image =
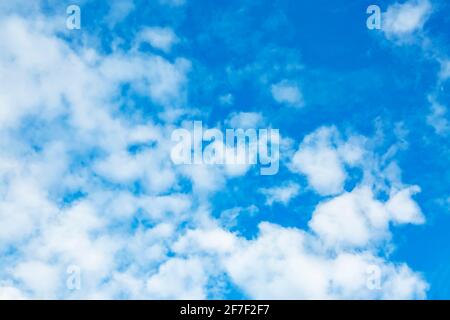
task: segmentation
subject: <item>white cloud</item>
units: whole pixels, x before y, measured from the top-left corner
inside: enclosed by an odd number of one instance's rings
[[[427,117],[427,123],[434,128],[435,132],[439,135],[443,135],[443,136],[447,135],[450,131],[450,122],[447,118],[447,108],[443,105],[437,102],[435,98],[430,96],[429,98],[430,106],[430,112]]]
[[[6,285],[1,285],[0,283],[0,300],[25,300],[26,296],[18,289],[12,286]]]
[[[238,128],[247,129],[251,128],[254,129],[259,129],[264,123],[264,118],[261,113],[251,112],[234,112],[229,115],[225,121],[225,124],[232,128]]]
[[[292,182],[281,186],[280,187],[264,188],[259,189],[259,192],[263,194],[266,198],[266,204],[270,206],[276,203],[280,203],[287,206],[291,199],[298,195],[301,187],[297,184]]]
[[[31,261],[29,262],[21,263],[15,268],[14,272],[14,276],[20,281],[26,282],[28,287],[32,290],[34,295],[38,296],[44,299],[51,298],[56,290],[61,283],[59,279],[58,270],[55,266],[36,261]]]
[[[182,173],[190,179],[193,185],[193,189],[198,193],[203,194],[214,192],[222,188],[225,183],[225,175],[223,171],[219,167],[207,165],[187,165],[181,167]]]
[[[185,218],[191,203],[188,197],[174,193],[163,197],[157,194],[174,186],[176,173],[167,159],[169,145],[163,128],[154,126],[148,120],[143,127],[138,119],[117,116],[115,102],[121,85],[129,83],[136,92],[148,97],[156,104],[176,104],[182,101],[189,61],[175,58],[174,64],[157,55],[144,55],[137,52],[117,52],[104,56],[91,49],[78,48],[72,49],[45,24],[18,17],[5,17],[1,19],[0,38],[3,45],[0,55],[1,82],[0,97],[0,119],[2,136],[9,139],[1,139],[0,170],[2,197],[0,204],[0,247],[5,248],[20,242],[15,259],[3,258],[0,279],[14,279],[15,287],[1,283],[1,296],[22,297],[24,291],[37,298],[86,297],[111,298],[123,294],[112,282],[117,281],[132,287],[134,276],[144,283],[142,270],[156,269],[166,256],[164,238],[155,236],[155,232],[143,235],[123,232],[139,211],[143,213],[145,221],[155,223],[161,220],[171,220],[174,225]],[[78,292],[66,289],[66,268],[70,265],[79,266],[83,275],[82,288]],[[121,276],[115,272],[122,262],[115,258],[120,251],[135,257],[132,271]],[[33,131],[33,136],[21,130],[23,118],[41,122]],[[134,196],[124,191],[138,181],[145,196]],[[132,154],[127,151],[132,144],[144,144],[143,149]],[[63,198],[74,193],[82,198],[66,202]],[[151,243],[147,235],[153,239],[161,243]],[[109,276],[112,281],[105,283],[104,279]]]
[[[382,20],[382,28],[388,38],[404,41],[408,41],[413,33],[421,30],[431,13],[432,9],[431,3],[427,0],[411,0],[401,4],[398,3],[391,5],[383,15]]]
[[[411,197],[415,193],[420,190],[416,187],[407,188],[398,192],[393,194],[386,203],[384,203],[374,198],[372,191],[365,186],[339,196],[319,205],[314,212],[309,225],[313,231],[319,235],[326,245],[331,246],[358,247],[367,247],[371,241],[378,241],[386,238],[390,221],[401,224],[411,223],[414,224],[420,224],[424,222],[424,218],[420,209]]]
[[[147,189],[153,191],[164,191],[172,187],[175,182],[175,174],[171,167],[171,164],[160,160],[164,153],[157,153],[153,150],[140,153],[136,155],[131,155],[125,152],[111,154],[108,158],[98,161],[95,166],[95,172],[115,183],[132,183],[140,180]]]
[[[186,59],[180,58],[175,59],[175,63],[171,63],[162,57],[149,55],[145,56],[138,54],[134,55],[131,53],[119,54],[106,58],[100,67],[102,76],[116,84],[129,82],[137,92],[142,94],[151,98],[156,102],[165,105],[176,105],[184,102],[184,95],[183,91],[187,80],[186,75],[190,68],[190,63]]]
[[[176,242],[174,244],[172,249],[176,252],[189,252],[190,254],[206,252],[216,254],[224,254],[232,252],[236,245],[236,239],[234,235],[220,228],[213,228],[215,229],[204,230],[200,229],[194,230],[190,230]]]
[[[237,226],[239,216],[253,216],[259,212],[259,208],[255,205],[251,205],[247,207],[236,207],[222,211],[219,219],[221,223],[225,228],[229,228]]]
[[[225,274],[251,298],[423,298],[426,287],[424,280],[405,265],[396,265],[376,256],[377,250],[364,246],[380,239],[389,240],[388,220],[397,223],[422,223],[421,211],[411,198],[418,188],[392,190],[388,205],[376,200],[369,183],[365,192],[356,190],[321,203],[312,215],[311,232],[262,222],[259,234],[251,240],[227,231],[211,213],[210,195],[224,186],[232,175],[226,170],[201,166],[174,168],[168,160],[170,124],[156,125],[135,115],[121,115],[117,110],[121,102],[118,93],[123,85],[129,85],[134,93],[144,96],[160,107],[168,109],[184,104],[190,62],[176,57],[172,62],[158,55],[118,51],[105,55],[88,48],[68,46],[46,23],[36,23],[31,19],[5,17],[0,22],[0,125],[0,193],[0,248],[16,247],[13,257],[2,250],[0,262],[0,298],[121,298],[200,299],[212,297],[211,281],[219,274]],[[296,171],[305,174],[312,187],[323,195],[342,193],[347,167],[359,165],[364,154],[361,141],[357,136],[343,141],[335,128],[323,128],[305,138],[292,165]],[[269,202],[287,203],[298,191],[294,185],[266,189]],[[365,272],[373,264],[381,267],[383,278],[381,291],[367,291]],[[80,291],[70,291],[66,286],[67,268],[70,264],[80,267],[82,278]],[[301,92],[288,85],[278,92],[282,103],[301,105]],[[235,114],[236,123],[244,126],[260,124],[261,117],[256,114]],[[352,236],[337,216],[345,216],[358,226],[357,234]],[[24,118],[39,121],[39,128],[29,133]],[[186,178],[193,183],[192,193],[183,193]],[[172,42],[165,40],[155,45],[168,50]],[[129,146],[142,145],[142,150],[130,153]],[[345,248],[360,246],[359,253]],[[251,206],[242,210],[257,212],[257,208]],[[343,214],[338,208],[347,208]]]
[[[386,204],[386,208],[392,217],[393,221],[397,223],[409,223],[420,224],[424,223],[424,218],[420,209],[416,202],[412,200],[411,196],[419,192],[420,192],[420,188],[416,186],[408,188],[393,193],[389,200]]]
[[[304,251],[305,240],[306,235],[301,231],[294,229],[287,229],[263,222],[260,226],[260,233],[257,239],[250,241],[242,241],[225,262],[225,266],[232,279],[252,298],[257,299],[265,298],[280,299],[296,299],[307,298],[312,299],[326,297],[327,278],[322,276],[326,273],[322,261],[313,256],[308,256]]]
[[[169,260],[160,267],[158,273],[150,277],[147,283],[147,290],[152,298],[159,299],[205,299],[206,297],[205,287],[207,282],[207,276],[205,272],[204,267],[201,261],[197,259],[186,260],[177,258],[174,258]]]
[[[350,193],[346,193],[319,205],[315,210],[309,225],[327,245],[335,246],[336,245],[362,247],[367,246],[372,239],[376,240],[384,236],[388,225],[388,218],[386,210],[380,202],[374,199],[370,189],[364,188],[359,190],[355,190]]]
[[[139,42],[143,42],[148,43],[153,47],[162,51],[167,52],[171,51],[172,46],[178,42],[179,40],[175,34],[170,28],[153,27],[145,27],[139,34],[137,38]]]
[[[395,265],[375,256],[369,252],[339,252],[335,255],[330,256],[326,255],[311,236],[299,230],[284,228],[263,222],[260,226],[260,234],[255,240],[243,241],[225,260],[226,269],[235,283],[239,285],[251,298],[258,299],[386,299],[407,299],[424,298],[427,286],[420,275],[413,272],[405,265]],[[380,270],[380,289],[372,288],[368,285],[371,279],[370,270],[374,267]]]
[[[362,146],[362,141],[359,137],[354,137],[345,142],[341,140],[335,127],[323,127],[318,129],[313,133],[306,136],[300,146],[297,152],[294,154],[291,165],[291,170],[306,175],[309,185],[321,195],[328,195],[342,193],[347,176],[345,168],[346,165],[355,165],[360,161],[363,155]]]
[[[297,85],[286,80],[284,80],[271,86],[271,92],[273,97],[275,101],[279,103],[284,104],[295,107],[302,107],[304,104],[302,93]]]
[[[117,0],[112,2],[107,16],[106,19],[110,27],[114,27],[116,24],[121,22],[135,9],[135,5],[134,0]]]
[[[390,224],[423,223],[425,218],[411,196],[420,190],[416,187],[409,187],[392,193],[387,201],[378,200],[370,187],[364,186],[322,202],[317,206],[309,223],[311,232],[295,228],[288,228],[265,222],[259,225],[259,235],[249,240],[219,229],[214,225],[207,226],[205,230],[192,230],[182,236],[172,247],[178,254],[206,258],[213,255],[215,272],[226,272],[236,285],[242,289],[250,298],[257,299],[414,299],[425,297],[428,286],[420,274],[414,272],[404,264],[393,264],[384,258],[377,256],[379,249],[391,239]]]

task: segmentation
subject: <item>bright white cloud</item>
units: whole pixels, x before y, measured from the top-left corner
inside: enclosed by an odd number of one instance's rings
[[[174,258],[169,260],[160,267],[158,273],[149,278],[147,282],[147,289],[151,297],[158,299],[206,299],[206,294],[207,275],[205,272],[204,267],[201,261],[197,259],[186,260],[177,258]]]
[[[375,256],[369,252],[339,252],[334,256],[329,256],[318,246],[315,238],[297,229],[283,228],[263,222],[260,226],[260,234],[255,240],[244,241],[225,260],[226,269],[232,278],[251,298],[260,299],[333,299],[342,298],[377,299],[407,299],[424,298],[427,287],[421,276],[413,272],[406,265],[395,265]],[[381,287],[378,289],[371,286],[372,269],[379,270]]]
[[[344,186],[347,176],[345,165],[356,165],[361,159],[363,155],[362,142],[360,138],[356,137],[348,140],[347,142],[341,141],[336,128],[332,127],[323,127],[305,137],[298,150],[293,157],[291,165],[291,170],[306,175],[310,186],[321,195],[337,194],[343,191]]]
[[[61,285],[60,277],[58,269],[54,265],[46,264],[41,262],[35,261],[28,262],[22,263],[15,268],[14,275],[18,280],[25,282],[30,290],[32,290],[33,294],[42,298],[47,299],[51,298],[59,285]]]
[[[233,251],[237,243],[236,237],[231,233],[219,228],[214,228],[205,230],[200,229],[194,230],[190,230],[173,245],[173,251],[178,252],[201,253],[205,252],[217,254],[225,254]]]
[[[271,92],[274,100],[279,103],[284,104],[295,107],[302,107],[304,104],[303,97],[302,93],[297,85],[286,80],[284,80],[271,86]]]
[[[392,189],[387,203],[377,200],[373,185],[366,181],[353,191],[322,202],[314,210],[309,230],[285,227],[265,222],[260,224],[258,235],[249,240],[226,229],[231,226],[213,217],[209,195],[227,185],[227,179],[246,172],[200,166],[174,168],[169,161],[169,133],[173,126],[162,119],[159,125],[135,115],[121,115],[117,108],[122,102],[118,93],[124,85],[166,111],[184,105],[190,62],[178,57],[170,61],[158,55],[141,53],[135,48],[129,52],[116,51],[106,55],[84,47],[72,48],[52,30],[52,24],[36,23],[31,19],[10,17],[0,19],[0,122],[1,126],[0,153],[0,248],[17,247],[13,258],[0,249],[0,298],[122,298],[199,299],[212,297],[215,278],[227,276],[251,298],[423,298],[426,290],[425,280],[405,265],[397,265],[377,256],[377,240],[389,241],[389,223],[423,223],[422,213],[411,196],[419,190],[415,187]],[[304,138],[293,160],[293,170],[306,176],[311,187],[322,195],[342,194],[348,166],[360,166],[364,154],[362,138],[355,136],[343,141],[336,128],[322,128]],[[300,89],[291,83],[282,82],[271,87],[274,98],[281,103],[298,106],[303,104]],[[278,202],[286,205],[300,190],[295,183],[262,190],[269,205]],[[154,30],[147,40],[155,47],[168,51],[175,41],[175,35],[165,29]],[[264,119],[260,113],[237,113],[230,117],[230,125],[257,126]],[[73,291],[66,287],[67,266],[78,266],[81,271],[81,289]],[[373,291],[367,288],[367,270],[374,265],[380,267],[382,289]],[[23,121],[30,118],[40,122],[39,130],[33,130],[31,140]],[[230,212],[231,219],[243,212],[256,213],[259,208],[251,206]],[[185,193],[182,186],[192,182],[192,192]],[[350,233],[349,224],[354,224],[354,234]]]
[[[148,97],[156,104],[175,104],[183,100],[183,89],[189,64],[185,59],[177,59],[173,64],[159,56],[117,52],[104,57],[90,49],[77,48],[77,53],[44,24],[16,17],[2,18],[0,36],[3,46],[0,54],[1,84],[0,95],[2,136],[10,138],[2,141],[0,168],[2,197],[0,204],[0,247],[4,248],[21,242],[14,264],[2,265],[0,279],[14,279],[14,285],[1,283],[1,296],[50,298],[61,297],[102,297],[120,296],[122,291],[112,283],[103,284],[106,275],[130,287],[137,276],[144,284],[142,270],[156,269],[166,256],[163,240],[147,233],[153,239],[160,239],[160,244],[151,243],[146,235],[122,233],[115,225],[118,221],[126,227],[130,220],[141,211],[146,221],[170,220],[175,224],[185,218],[190,206],[190,198],[181,194],[157,195],[174,186],[176,173],[167,160],[169,144],[164,130],[147,122],[144,126],[115,116],[115,101],[121,85],[128,83],[135,92]],[[46,123],[34,135],[42,134],[43,140],[37,140],[42,150],[33,150],[29,136],[18,131],[23,118],[31,118]],[[72,291],[66,287],[66,268],[72,264],[82,269],[82,291]],[[123,275],[115,272],[121,262],[114,260],[119,251],[139,257],[144,253],[145,258],[136,258],[134,265],[140,267]],[[119,189],[125,189],[138,182],[144,190],[145,196],[138,197]],[[78,192],[82,198],[66,203],[61,198]],[[128,152],[129,146],[144,144],[143,149],[133,153]],[[68,122],[58,126],[59,117],[66,118]],[[101,155],[90,158],[89,153],[98,150]],[[105,181],[115,186],[111,191]],[[130,291],[146,294],[136,288]],[[76,165],[83,160],[83,166]]]
[[[351,193],[346,193],[319,205],[314,212],[309,225],[314,232],[316,232],[326,245],[333,246],[341,245],[347,247],[367,247],[371,241],[378,241],[386,238],[390,221],[401,224],[410,223],[419,224],[424,222],[424,218],[419,207],[411,197],[415,193],[419,191],[416,187],[404,189],[392,195],[386,203],[376,200],[371,190],[366,187],[353,190]]]
[[[0,300],[22,300],[26,299],[25,295],[19,290],[16,288],[12,286],[4,285],[0,285]]]
[[[420,224],[424,223],[424,218],[422,214],[421,210],[417,204],[412,198],[413,195],[420,192],[420,188],[416,186],[408,188],[394,192],[391,196],[389,200],[386,204],[386,208],[391,216],[394,222],[402,224],[407,223]]]
[[[141,31],[138,36],[138,41],[148,43],[153,47],[161,50],[165,52],[169,52],[174,44],[176,44],[179,40],[175,34],[170,28],[153,27],[147,27]]]
[[[309,225],[313,231],[317,233],[322,240],[328,245],[333,246],[337,244],[348,246],[363,247],[368,245],[370,240],[383,237],[388,225],[388,216],[386,211],[382,204],[374,199],[370,189],[363,188],[337,197],[327,202],[320,204],[314,212]]]
[[[407,41],[410,35],[417,31],[420,31],[423,27],[428,18],[431,13],[432,9],[431,3],[427,0],[411,0],[404,3],[398,3],[391,5],[383,15],[382,20],[382,28],[388,38],[396,39],[402,41]]]

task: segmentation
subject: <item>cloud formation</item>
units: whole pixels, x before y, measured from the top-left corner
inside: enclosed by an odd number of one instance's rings
[[[175,166],[170,160],[170,133],[198,114],[198,107],[190,103],[191,73],[200,66],[172,49],[179,38],[169,26],[145,26],[129,42],[130,46],[99,48],[87,41],[71,42],[58,26],[59,19],[41,12],[35,6],[36,19],[28,18],[14,7],[2,4],[3,13],[15,11],[16,15],[3,14],[0,23],[0,240],[0,298],[175,299],[226,298],[230,286],[236,287],[244,297],[262,299],[356,299],[413,299],[425,297],[428,285],[423,276],[404,263],[392,260],[387,249],[392,246],[392,231],[397,225],[425,223],[425,217],[414,197],[421,190],[419,186],[405,184],[398,173],[400,169],[390,152],[376,148],[377,138],[345,132],[336,126],[317,126],[300,139],[283,136],[283,147],[294,156],[282,165],[283,180],[250,180],[252,187],[243,190],[236,185],[255,174],[249,167]],[[408,34],[421,29],[429,9],[425,1],[391,8],[387,13],[389,34]],[[266,110],[234,110],[226,111],[224,123],[231,127],[250,128],[273,123],[276,113],[265,115]],[[282,80],[269,86],[274,101],[284,106],[301,107],[306,103],[297,82]],[[310,214],[305,226],[286,226],[281,222],[258,218],[271,210]],[[224,191],[250,203],[221,210],[220,205]],[[294,200],[311,190],[317,199],[309,213]],[[240,215],[255,220],[256,234],[248,235],[236,222]],[[124,1],[122,15],[109,18],[118,24],[135,9],[134,2]],[[67,282],[79,276],[80,288],[71,288]],[[223,104],[234,105],[234,95],[226,94]],[[177,0],[160,3],[180,7],[186,3]],[[254,190],[263,201],[257,204],[249,190]],[[140,46],[144,41],[156,49],[149,52]]]
[[[421,30],[429,17],[432,11],[431,3],[427,0],[411,0],[404,3],[398,3],[391,5],[383,15],[382,24],[382,28],[388,38],[395,39],[399,41],[407,41],[410,39],[411,35]]]

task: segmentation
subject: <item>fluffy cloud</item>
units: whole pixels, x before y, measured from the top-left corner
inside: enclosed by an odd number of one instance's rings
[[[153,47],[161,50],[165,52],[169,52],[174,44],[176,44],[179,40],[175,34],[170,28],[152,27],[146,27],[139,33],[138,37],[138,41],[148,43]]]
[[[403,186],[400,182],[390,189],[388,199],[384,202],[378,199],[378,188],[365,180],[352,191],[343,194],[349,167],[361,166],[361,158],[366,157],[364,139],[356,135],[344,140],[335,127],[320,128],[306,137],[292,160],[291,170],[306,176],[310,187],[321,195],[337,196],[319,201],[307,229],[289,228],[267,222],[259,223],[259,233],[250,239],[229,231],[232,224],[213,217],[214,205],[209,196],[227,185],[228,179],[248,172],[205,166],[174,167],[169,160],[170,145],[169,136],[174,124],[154,112],[149,116],[148,108],[169,113],[175,108],[185,108],[190,62],[180,56],[169,60],[156,54],[144,54],[134,47],[131,51],[113,50],[107,54],[84,45],[69,44],[60,34],[53,19],[42,17],[36,20],[7,16],[0,21],[0,134],[0,256],[0,298],[122,298],[199,299],[212,297],[221,289],[220,280],[226,278],[251,298],[421,298],[425,296],[426,284],[422,277],[403,264],[393,264],[380,254],[382,241],[390,241],[390,225],[423,222],[422,212],[412,197],[419,188]],[[269,205],[278,202],[286,205],[300,191],[296,183],[261,189]],[[301,92],[296,85],[282,81],[271,88],[277,102],[295,106],[302,105]],[[150,44],[164,51],[169,51],[176,37],[169,30],[156,28],[147,34]],[[258,113],[236,113],[229,117],[230,125],[249,126],[258,125],[264,117]],[[73,290],[66,285],[71,265],[80,269],[81,290]],[[379,270],[381,290],[367,285],[374,267]],[[257,206],[231,208],[229,219],[242,212],[258,212]],[[128,89],[131,93],[125,100],[120,93]],[[149,103],[138,107],[129,100]],[[162,1],[180,6],[184,1]],[[126,107],[128,112],[120,112],[121,107]]]
[[[305,137],[298,150],[293,157],[291,165],[291,170],[306,175],[308,182],[319,194],[324,195],[336,194],[343,191],[345,181],[347,177],[345,165],[355,165],[361,160],[363,151],[361,138],[355,137],[346,141],[342,141],[335,127],[323,127]]]
[[[183,100],[183,89],[189,65],[186,59],[179,59],[172,63],[159,56],[119,52],[104,56],[89,48],[79,47],[74,49],[58,36],[50,18],[47,23],[12,16],[2,18],[0,36],[2,43],[0,62],[2,88],[0,92],[0,119],[2,135],[9,138],[1,141],[1,210],[0,251],[3,259],[0,278],[14,280],[1,286],[1,296],[50,298],[59,297],[105,297],[120,296],[122,291],[111,283],[103,284],[106,276],[126,284],[149,267],[157,268],[157,261],[163,262],[165,258],[163,240],[157,246],[130,223],[139,214],[144,223],[156,223],[162,220],[181,221],[190,207],[190,199],[182,194],[158,195],[175,185],[176,172],[166,160],[170,152],[165,130],[148,122],[144,126],[139,118],[132,119],[118,115],[116,105],[121,86],[129,85],[134,93],[148,98],[156,105],[175,105]],[[146,252],[148,261],[129,274],[121,275],[114,272],[125,260],[117,256],[137,255]],[[66,286],[66,268],[72,265],[79,267],[82,273],[82,291],[71,291]],[[137,245],[141,241],[150,246],[137,251],[127,240]],[[130,192],[138,183],[144,195],[140,196]],[[13,258],[8,249],[16,246]]]
[[[25,296],[21,291],[14,287],[13,286],[1,285],[0,288],[0,300],[24,300],[25,298]]]
[[[440,87],[447,81],[450,76],[450,65],[446,52],[442,49],[440,44],[427,34],[422,31],[426,23],[433,12],[432,2],[428,0],[411,0],[401,4],[397,3],[388,7],[387,11],[383,14],[383,30],[386,38],[396,44],[418,44],[422,50],[425,58],[431,60],[439,65],[440,69],[436,77],[436,83],[433,91],[428,96],[429,106],[429,112],[425,119],[427,124],[431,126],[438,135],[445,136],[450,132],[450,124],[447,113],[447,106],[439,102],[439,95]]]
[[[424,223],[424,218],[422,214],[421,210],[417,204],[412,198],[413,195],[420,192],[420,188],[418,186],[414,186],[397,191],[394,191],[386,204],[386,208],[392,218],[391,219],[396,223],[402,224],[407,223],[420,224]]]
[[[376,241],[386,238],[390,221],[401,224],[410,223],[419,224],[425,222],[420,209],[410,196],[419,190],[415,187],[402,190],[396,193],[385,203],[375,199],[371,190],[367,186],[354,190],[350,193],[343,194],[327,202],[320,204],[314,212],[309,225],[314,232],[318,234],[325,244],[333,246],[339,245],[351,247],[366,247],[370,245],[370,241]]]
[[[383,28],[386,38],[396,44],[419,44],[425,57],[432,60],[440,66],[434,91],[428,95],[428,99],[430,106],[426,121],[435,131],[437,135],[446,136],[450,131],[450,124],[447,114],[447,106],[439,102],[439,89],[442,85],[450,76],[450,64],[446,53],[437,42],[422,31],[425,24],[433,12],[433,8],[432,3],[428,0],[411,0],[401,4],[397,3],[390,6],[383,16]]]
[[[226,273],[250,298],[259,299],[332,299],[340,298],[381,299],[409,299],[424,298],[427,286],[420,275],[413,272],[404,264],[393,264],[375,255],[370,250],[357,253],[353,251],[346,252],[338,251],[332,254],[320,245],[320,240],[309,233],[293,228],[286,228],[268,223],[260,223],[258,236],[252,240],[238,238],[228,233],[222,233],[219,238],[225,240],[226,246],[220,241],[216,241],[216,246],[207,243],[211,233],[207,231],[190,233],[182,241],[185,245],[188,241],[192,246],[183,246],[185,253],[197,252],[193,248],[205,249],[201,256],[215,255],[215,261],[220,264],[215,267]]]
[[[271,92],[274,100],[279,103],[289,105],[287,106],[300,107],[304,104],[302,93],[297,85],[286,80],[284,80],[271,86]]]
[[[169,260],[160,267],[158,273],[149,278],[147,282],[147,288],[151,296],[160,299],[205,299],[206,297],[205,287],[207,282],[207,276],[205,273],[203,264],[197,259],[186,260],[175,258]]]
[[[219,229],[213,222],[202,229],[192,230],[181,236],[172,249],[179,254],[188,257],[194,256],[208,260],[210,256],[215,262],[214,270],[225,274],[251,298],[260,299],[351,299],[420,299],[425,297],[428,285],[421,275],[413,271],[405,264],[394,264],[383,253],[391,238],[391,227],[402,224],[424,224],[424,216],[412,196],[421,190],[416,186],[404,186],[395,174],[386,174],[385,178],[370,179],[363,177],[359,184],[351,191],[320,201],[316,207],[308,224],[309,229],[289,228],[266,222],[259,223],[259,234],[251,239],[243,238],[237,234]],[[367,166],[363,169],[383,177],[377,158],[369,159],[370,152],[359,149],[344,161],[356,164],[361,155],[366,154]],[[380,196],[382,183],[378,179],[388,179],[390,187],[387,199],[381,201]],[[389,157],[383,156],[385,162]]]
[[[432,9],[431,3],[427,0],[411,0],[401,4],[398,3],[391,5],[383,15],[382,22],[382,28],[388,38],[395,39],[401,41],[407,41],[411,39],[410,36],[414,33],[421,30],[431,13]]]

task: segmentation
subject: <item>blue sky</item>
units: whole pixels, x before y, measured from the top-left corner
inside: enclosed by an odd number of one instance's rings
[[[381,1],[255,1],[128,0],[40,1],[33,3],[17,0],[0,5],[0,146],[0,298],[175,299],[244,298],[281,299],[449,299],[448,240],[450,199],[448,86],[450,77],[448,2],[437,0]],[[170,160],[171,132],[196,120],[211,128],[277,128],[280,133],[280,168],[276,175],[262,176],[257,166],[237,168],[216,165],[176,165]],[[73,3],[81,9],[81,30],[66,29],[66,8]],[[381,29],[368,30],[366,8],[376,4],[381,10]]]

